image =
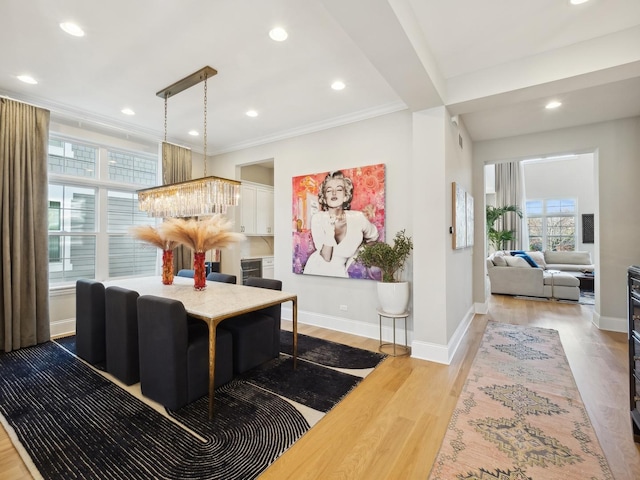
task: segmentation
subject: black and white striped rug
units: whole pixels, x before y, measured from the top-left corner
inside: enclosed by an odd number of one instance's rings
[[[251,479],[256,477],[310,428],[308,411],[322,415],[333,407],[383,359],[383,355],[309,337],[299,335],[299,361],[297,370],[292,369],[290,357],[284,352],[280,357],[216,390],[214,420],[208,421],[208,397],[204,397],[182,409],[165,416],[103,376],[56,343],[52,342],[0,355],[0,412],[4,425],[35,477],[51,479]],[[283,331],[282,350],[290,349],[292,334]],[[72,339],[59,342],[73,352],[75,344]]]

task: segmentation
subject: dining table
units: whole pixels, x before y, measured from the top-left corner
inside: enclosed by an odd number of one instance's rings
[[[136,291],[140,295],[151,295],[181,301],[189,315],[207,323],[209,331],[209,418],[213,418],[214,408],[214,392],[216,351],[216,328],[221,321],[234,318],[239,315],[286,302],[292,301],[293,347],[292,357],[294,370],[297,365],[297,295],[289,292],[249,286],[207,281],[205,290],[195,290],[193,279],[178,276],[174,277],[173,283],[168,285],[163,284],[161,276],[148,276],[113,280],[104,282],[105,287],[116,286]]]

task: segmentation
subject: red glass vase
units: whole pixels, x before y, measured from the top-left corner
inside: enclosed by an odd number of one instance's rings
[[[197,290],[204,290],[206,287],[206,280],[205,257],[205,252],[194,252],[194,288]]]
[[[172,285],[174,276],[173,269],[173,250],[163,250],[162,259],[162,283],[165,285]]]

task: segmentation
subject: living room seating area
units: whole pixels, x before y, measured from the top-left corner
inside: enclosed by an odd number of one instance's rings
[[[493,253],[486,259],[487,271],[489,276],[492,294],[501,294],[551,298],[578,301],[580,297],[580,281],[578,277],[586,272],[593,274],[594,266],[591,260],[590,251],[547,251],[543,252],[533,251],[499,251]]]

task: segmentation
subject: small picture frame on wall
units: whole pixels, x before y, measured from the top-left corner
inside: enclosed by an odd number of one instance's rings
[[[582,214],[582,243],[594,244],[594,214]]]

